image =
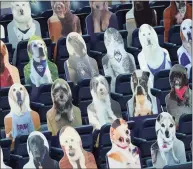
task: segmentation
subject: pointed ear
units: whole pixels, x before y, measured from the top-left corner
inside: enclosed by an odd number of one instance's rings
[[[157,120],[159,123],[162,118],[162,114],[159,114],[157,118]]]
[[[149,72],[145,71],[142,72],[142,77],[146,77],[149,78],[150,74]]]

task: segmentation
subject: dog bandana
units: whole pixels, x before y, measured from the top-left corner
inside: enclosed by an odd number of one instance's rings
[[[179,89],[175,89],[175,91],[177,95],[180,100],[184,100],[184,97],[183,96],[186,91],[188,87],[189,86],[185,86]]]
[[[46,69],[47,63],[47,61],[46,60],[42,60],[39,62],[35,62],[37,61],[33,60],[33,65],[37,73],[42,77],[43,77]]]

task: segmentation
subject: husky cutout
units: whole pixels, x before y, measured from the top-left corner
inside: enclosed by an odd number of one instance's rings
[[[143,24],[139,29],[139,39],[142,47],[142,51],[138,54],[138,59],[140,67],[141,70],[150,72],[150,77],[152,80],[153,82],[153,78],[156,72],[158,72],[162,70],[169,69],[171,68],[171,62],[169,54],[167,50],[159,46],[158,38],[156,33],[154,29],[149,25],[147,24]]]
[[[32,110],[31,111],[30,104],[29,95],[26,89],[23,85],[19,84],[15,84],[13,85],[12,85],[9,91],[8,98],[9,104],[11,109],[10,113],[5,116],[4,120],[6,137],[9,138],[10,138],[14,141],[17,136],[22,135],[27,135],[34,131],[35,130],[39,130],[40,128],[40,119],[38,113]]]
[[[28,44],[27,49],[30,60],[28,64],[24,67],[24,72],[25,80],[26,84],[34,85],[35,87],[39,87],[40,85],[45,84],[52,83],[57,77],[58,79],[58,73],[57,66],[53,63],[48,60],[48,53],[46,45],[42,38],[41,38],[37,36],[32,36],[28,42]]]
[[[66,42],[67,48],[69,55],[69,59],[64,63],[64,67],[68,75],[67,76],[67,80],[69,80],[75,83],[76,84],[80,81],[87,78],[91,78],[95,75],[97,75],[99,74],[97,62],[92,58],[88,56],[87,51],[86,45],[81,35],[75,32],[70,32],[72,33],[68,34]]]
[[[116,78],[118,75],[126,73],[129,74],[133,73],[133,72],[136,68],[135,62],[134,58],[132,54],[126,52],[124,47],[124,43],[121,35],[116,29],[112,28],[108,28],[105,32],[104,37],[104,42],[107,50],[107,54],[102,58],[102,62],[105,75],[106,76],[110,76],[112,77],[111,86],[111,91],[114,92],[115,92],[115,86]]]
[[[152,85],[150,79],[149,80],[150,73],[145,71],[139,70],[137,70],[132,74],[131,79],[131,87],[133,94],[132,98],[127,102],[127,108],[129,113],[129,117],[145,116],[148,115],[157,114],[158,110],[156,100],[156,98],[151,94],[150,90],[152,87]]]
[[[40,169],[38,168],[55,169],[59,169],[59,165],[58,162],[50,158],[49,152],[49,146],[48,142],[46,138],[42,133],[38,131],[33,131],[29,136],[27,142],[27,149],[29,157],[29,161],[28,162],[23,168],[24,169],[35,168]]]
[[[170,83],[171,89],[170,93],[166,96],[165,101],[167,110],[171,115],[175,117],[176,121],[177,126],[178,125],[180,116],[183,114],[187,113],[191,113],[192,115],[192,91],[189,87],[189,83],[188,76],[186,69],[181,65],[178,64],[174,65],[170,71],[169,79]]]
[[[41,31],[40,24],[31,17],[31,10],[30,3],[28,2],[23,2],[13,1],[15,2],[11,2],[11,8],[13,16],[13,21],[9,23],[7,27],[8,31],[8,35],[9,43],[11,43],[14,49],[15,48],[16,48],[18,43],[23,40],[29,39],[30,37],[34,35],[41,36]]]
[[[162,168],[167,165],[169,165],[182,164],[186,162],[186,156],[184,143],[176,138],[176,131],[175,122],[175,118],[171,116],[168,112],[162,112],[157,118],[155,126],[155,128],[157,135],[157,140],[151,147],[151,153],[153,166],[156,168]]]
[[[180,33],[182,41],[182,45],[178,50],[178,52],[177,50],[179,64],[180,64],[185,67],[187,68],[188,74],[190,78],[190,73],[192,66],[192,21],[191,19],[187,19],[183,21],[180,28]]]
[[[116,102],[110,98],[109,84],[108,83],[104,76],[99,75],[94,77],[93,77],[90,82],[90,88],[91,94],[93,99],[91,104],[87,107],[87,111],[90,124],[92,125],[94,129],[100,129],[104,124],[111,123],[117,118],[116,116],[120,117],[121,116],[121,112],[120,105]]]
[[[139,152],[138,148],[131,143],[131,140],[130,131],[128,128],[128,124],[122,119],[116,119],[112,124],[110,130],[110,138],[112,143],[112,147],[110,151],[107,154],[108,164],[110,169],[113,168],[127,168],[132,169],[136,168],[137,169],[141,168],[140,160],[139,156]]]
[[[84,150],[82,146],[82,142],[80,136],[74,128],[69,126],[64,126],[60,131],[59,137],[60,143],[61,146],[64,153],[64,157],[61,159],[59,163],[60,169],[68,168],[69,169],[80,169],[93,168],[97,169],[96,163],[93,154]]]

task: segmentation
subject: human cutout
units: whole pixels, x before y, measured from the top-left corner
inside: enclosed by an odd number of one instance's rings
[[[31,168],[36,169],[34,168],[38,169],[42,168],[49,169],[59,169],[59,165],[58,162],[52,159],[51,158],[49,154],[50,154],[49,150],[49,146],[48,142],[46,138],[42,133],[38,131],[33,131],[29,136],[27,142],[27,149],[29,157],[29,159],[28,163],[24,165],[23,169],[27,169]]]
[[[140,27],[139,32],[139,39],[142,47],[142,51],[138,54],[138,59],[140,67],[141,70],[150,72],[150,77],[152,80],[153,83],[154,76],[156,73],[162,70],[169,69],[171,68],[171,62],[169,54],[167,50],[161,47],[160,47],[157,34],[153,28],[151,26],[147,24],[144,24]]]
[[[156,121],[155,128],[157,136],[157,140],[151,147],[151,153],[152,161],[153,165],[156,169],[163,168],[168,165],[174,165],[186,163],[186,155],[184,143],[180,140],[176,138],[176,133],[175,118],[171,116],[168,112],[163,112],[157,117]]]
[[[59,136],[60,144],[64,153],[64,157],[61,159],[59,163],[60,169],[68,168],[69,169],[78,169],[76,168],[82,169],[89,168],[93,168],[97,169],[97,166],[95,160],[94,155],[90,152],[85,151],[82,146],[82,142],[80,136],[77,131],[73,128],[69,126],[64,126],[60,131],[60,132]]]
[[[112,143],[112,147],[110,151],[107,154],[108,164],[110,169],[115,168],[126,168],[128,169],[141,168],[140,160],[139,156],[139,152],[138,148],[131,143],[131,140],[130,131],[128,128],[128,124],[122,119],[116,119],[112,124],[110,130],[110,138]]]
[[[51,89],[51,95],[53,103],[53,105],[51,109],[47,112],[47,120],[48,130],[51,131],[53,136],[57,135],[58,132],[63,126],[68,125],[73,127],[77,127],[82,125],[82,122],[80,109],[72,104],[72,95],[71,90],[68,84],[65,80],[61,79],[58,79],[54,81],[54,82]]]
[[[106,76],[111,76],[111,91],[114,92],[115,92],[115,88],[116,78],[118,75],[126,73],[129,74],[133,73],[136,68],[135,62],[134,58],[132,54],[126,52],[124,46],[124,42],[121,35],[116,29],[112,28],[108,28],[105,32],[104,37],[104,42],[107,50],[107,54],[102,58],[102,62],[105,75]]]
[[[9,43],[11,43],[13,48],[15,49],[20,41],[28,39],[32,36],[34,35],[41,36],[41,30],[39,22],[35,20],[31,17],[31,11],[30,2],[25,1],[12,1],[11,4],[11,8],[13,16],[13,21],[10,22],[7,27]]]
[[[58,70],[56,65],[52,62],[48,60],[48,53],[46,45],[42,38],[37,36],[33,36],[28,40],[27,50],[30,61],[29,62],[24,68],[25,83],[33,86],[38,87],[43,84],[46,84],[53,83],[54,80],[58,78]]]
[[[152,26],[156,26],[157,24],[157,20],[156,11],[150,8],[149,1],[134,1],[134,15],[137,28],[138,28],[142,25],[144,24],[148,24]]]
[[[87,51],[86,45],[82,37],[78,33],[74,32],[68,34],[66,42],[67,48],[69,54],[69,58],[64,64],[65,69],[67,74],[67,80],[69,80],[75,83],[76,84],[80,81],[87,78],[91,78],[95,75],[99,74],[98,66],[96,60],[88,56]]]
[[[87,16],[86,21],[87,34],[89,34],[94,41],[95,37],[95,33],[104,32],[106,29],[111,27],[112,28],[118,29],[118,23],[117,18],[115,14],[109,11],[108,6],[109,1],[94,1],[90,0],[91,13]]]
[[[191,71],[190,73],[192,66],[192,20],[190,19],[185,19],[182,23],[180,29],[180,34],[182,41],[182,45],[178,50],[178,52],[177,50],[179,64],[180,64],[185,67],[187,68],[187,70],[189,78],[190,78]]]
[[[134,117],[151,115],[159,113],[158,112],[158,111],[156,99],[151,93],[150,90],[153,86],[152,85],[150,78],[149,79],[150,74],[149,72],[140,70],[137,70],[132,74],[130,82],[131,83],[131,87],[133,94],[132,98],[129,100],[128,100],[127,104],[129,115],[129,117]]]
[[[18,69],[14,66],[12,66],[9,62],[9,56],[7,48],[3,41],[0,40],[1,49],[0,50],[0,88],[4,87],[8,87],[12,86],[13,83],[20,83],[20,78]]]
[[[182,65],[176,64],[170,70],[169,78],[171,89],[170,93],[166,96],[165,101],[167,110],[171,115],[175,117],[176,124],[178,127],[180,116],[183,114],[187,113],[191,113],[192,115],[192,91],[189,87],[188,75],[186,69]]]
[[[30,104],[29,95],[26,89],[23,85],[15,83],[11,87],[8,94],[8,99],[10,107],[11,108],[10,113],[5,116],[4,120],[6,137],[12,139],[13,143],[14,142],[16,137],[20,135],[27,135],[34,131],[35,130],[39,130],[40,128],[40,119],[38,113],[32,110],[31,111]],[[15,144],[12,144],[12,150],[14,145]]]
[[[163,16],[164,22],[164,41],[167,42],[168,42],[169,31],[172,26],[172,25],[181,24],[183,20],[188,19],[192,19],[192,8],[190,4],[188,4],[185,0],[181,0],[179,1],[172,1],[170,2],[170,6],[165,9],[164,12],[164,18]]]
[[[2,169],[10,169],[12,168],[6,165],[5,164],[3,160],[4,159],[3,156],[3,152],[1,146],[0,149],[0,156],[1,160],[0,167]]]

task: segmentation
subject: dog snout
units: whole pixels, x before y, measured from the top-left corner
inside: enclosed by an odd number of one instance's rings
[[[187,41],[192,40],[192,36],[191,32],[187,32],[188,39],[189,40]]]
[[[39,47],[39,54],[40,56],[44,56],[44,51],[42,47]]]
[[[24,15],[24,13],[23,9],[20,9],[20,14],[23,15]]]
[[[63,99],[64,97],[62,93],[60,96],[60,99]]]
[[[96,5],[96,8],[99,9],[101,7],[98,5]]]
[[[137,89],[137,95],[143,95],[143,90],[141,86],[138,86]]]
[[[151,40],[149,38],[147,39],[148,45],[151,45]]]
[[[169,138],[169,131],[167,129],[165,132],[166,138]]]

